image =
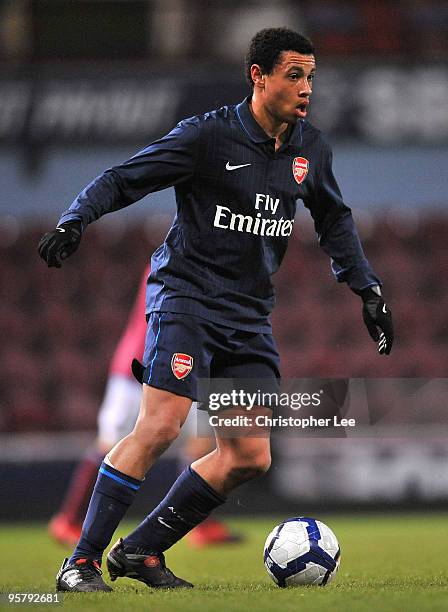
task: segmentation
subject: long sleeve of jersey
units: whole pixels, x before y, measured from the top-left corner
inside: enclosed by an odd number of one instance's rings
[[[139,200],[150,193],[174,186],[189,180],[193,176],[196,164],[199,127],[198,117],[181,121],[169,134],[154,142],[127,161],[109,169],[92,181],[77,197],[68,210],[62,214],[58,224],[73,220],[81,220],[83,228],[107,213],[121,209]]]
[[[305,206],[309,209],[313,219],[320,246],[331,257],[331,268],[338,282],[346,282],[349,286],[355,292],[374,285],[381,285],[381,282],[374,273],[363,251],[350,208],[345,205],[340,191],[332,170],[332,153],[328,144],[324,140],[322,148],[322,160],[316,187],[312,195],[304,200]]]

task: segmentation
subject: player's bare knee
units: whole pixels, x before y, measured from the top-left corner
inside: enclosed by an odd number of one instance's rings
[[[156,425],[155,430],[153,435],[159,446],[165,450],[175,441],[178,436],[180,432],[180,423],[172,421],[167,421]]]
[[[150,454],[160,455],[165,451],[178,436],[180,432],[180,423],[178,419],[166,417],[156,421],[142,420],[138,421],[133,431],[133,435],[138,445],[144,449]]]
[[[242,483],[263,475],[267,472],[271,464],[270,453],[263,452],[255,455],[235,457],[233,463],[229,466],[228,475],[229,480],[235,483]]]

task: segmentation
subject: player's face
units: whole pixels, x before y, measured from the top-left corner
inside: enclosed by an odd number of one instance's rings
[[[279,122],[294,123],[299,119],[306,117],[312,89],[312,84],[316,68],[315,55],[305,55],[292,51],[282,53],[278,62],[270,75],[263,75],[263,101],[266,111]]]

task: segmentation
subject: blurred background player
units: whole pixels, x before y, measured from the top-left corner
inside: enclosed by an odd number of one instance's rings
[[[62,545],[73,546],[78,542],[91,494],[98,475],[99,468],[105,456],[119,440],[131,432],[138,416],[141,397],[141,385],[135,379],[131,370],[131,361],[137,356],[139,360],[143,355],[146,331],[145,308],[145,296],[149,266],[144,271],[135,300],[126,325],[111,360],[105,393],[98,415],[98,430],[96,440],[75,469],[61,506],[58,512],[49,523],[49,534]],[[196,411],[192,411],[184,427],[178,450],[179,473],[187,465],[214,449],[214,437],[197,436]],[[241,541],[241,536],[231,532],[225,524],[213,518],[209,518],[193,530],[188,536],[187,540],[192,546],[199,547]]]

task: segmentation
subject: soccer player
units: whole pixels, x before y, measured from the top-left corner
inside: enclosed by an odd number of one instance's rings
[[[345,205],[332,172],[330,147],[319,131],[306,121],[316,66],[313,43],[294,31],[278,28],[259,31],[251,41],[246,60],[246,73],[252,92],[244,101],[181,121],[169,134],[154,142],[126,162],[104,172],[87,187],[60,218],[57,228],[43,236],[38,250],[48,265],[57,267],[77,249],[86,226],[104,214],[125,207],[149,193],[174,185],[178,211],[165,241],[152,256],[146,306],[148,321],[142,375],[143,389],[139,416],[133,431],[114,447],[102,463],[78,544],[57,575],[57,589],[69,591],[110,590],[101,577],[101,557],[119,523],[132,502],[148,469],[176,438],[194,400],[202,400],[198,379],[218,378],[279,380],[279,356],[272,338],[269,316],[275,302],[271,276],[281,264],[293,226],[297,200],[302,200],[313,217],[320,245],[332,260],[332,268],[338,282],[344,282],[363,299],[363,319],[381,354],[389,354],[393,340],[392,316],[381,295],[379,278],[374,274],[362,250],[349,207]],[[203,520],[240,484],[266,472],[270,464],[269,436],[254,436],[250,425],[234,438],[215,428],[217,449],[192,463],[179,477],[166,496],[132,533],[115,544],[106,557],[111,580],[127,575],[152,587],[188,587],[192,584],[175,576],[166,566],[163,553]],[[254,407],[252,417],[271,413],[267,406]]]
[[[80,462],[75,471],[65,495],[61,508],[49,523],[49,533],[54,539],[63,544],[73,546],[77,543],[81,534],[81,528],[100,465],[105,456],[119,440],[131,432],[138,416],[141,396],[141,384],[135,380],[131,370],[131,364],[134,358],[142,358],[146,333],[145,308],[145,299],[149,267],[144,270],[137,294],[126,325],[111,360],[106,390],[98,415],[98,434],[95,442]],[[224,523],[215,519],[209,518],[188,533],[188,541],[192,546],[201,547],[213,544],[223,544],[241,541],[241,536],[230,531]],[[201,437],[196,437],[195,422],[192,413],[183,428],[181,446],[178,451],[179,461],[182,467],[216,448],[205,431]]]

